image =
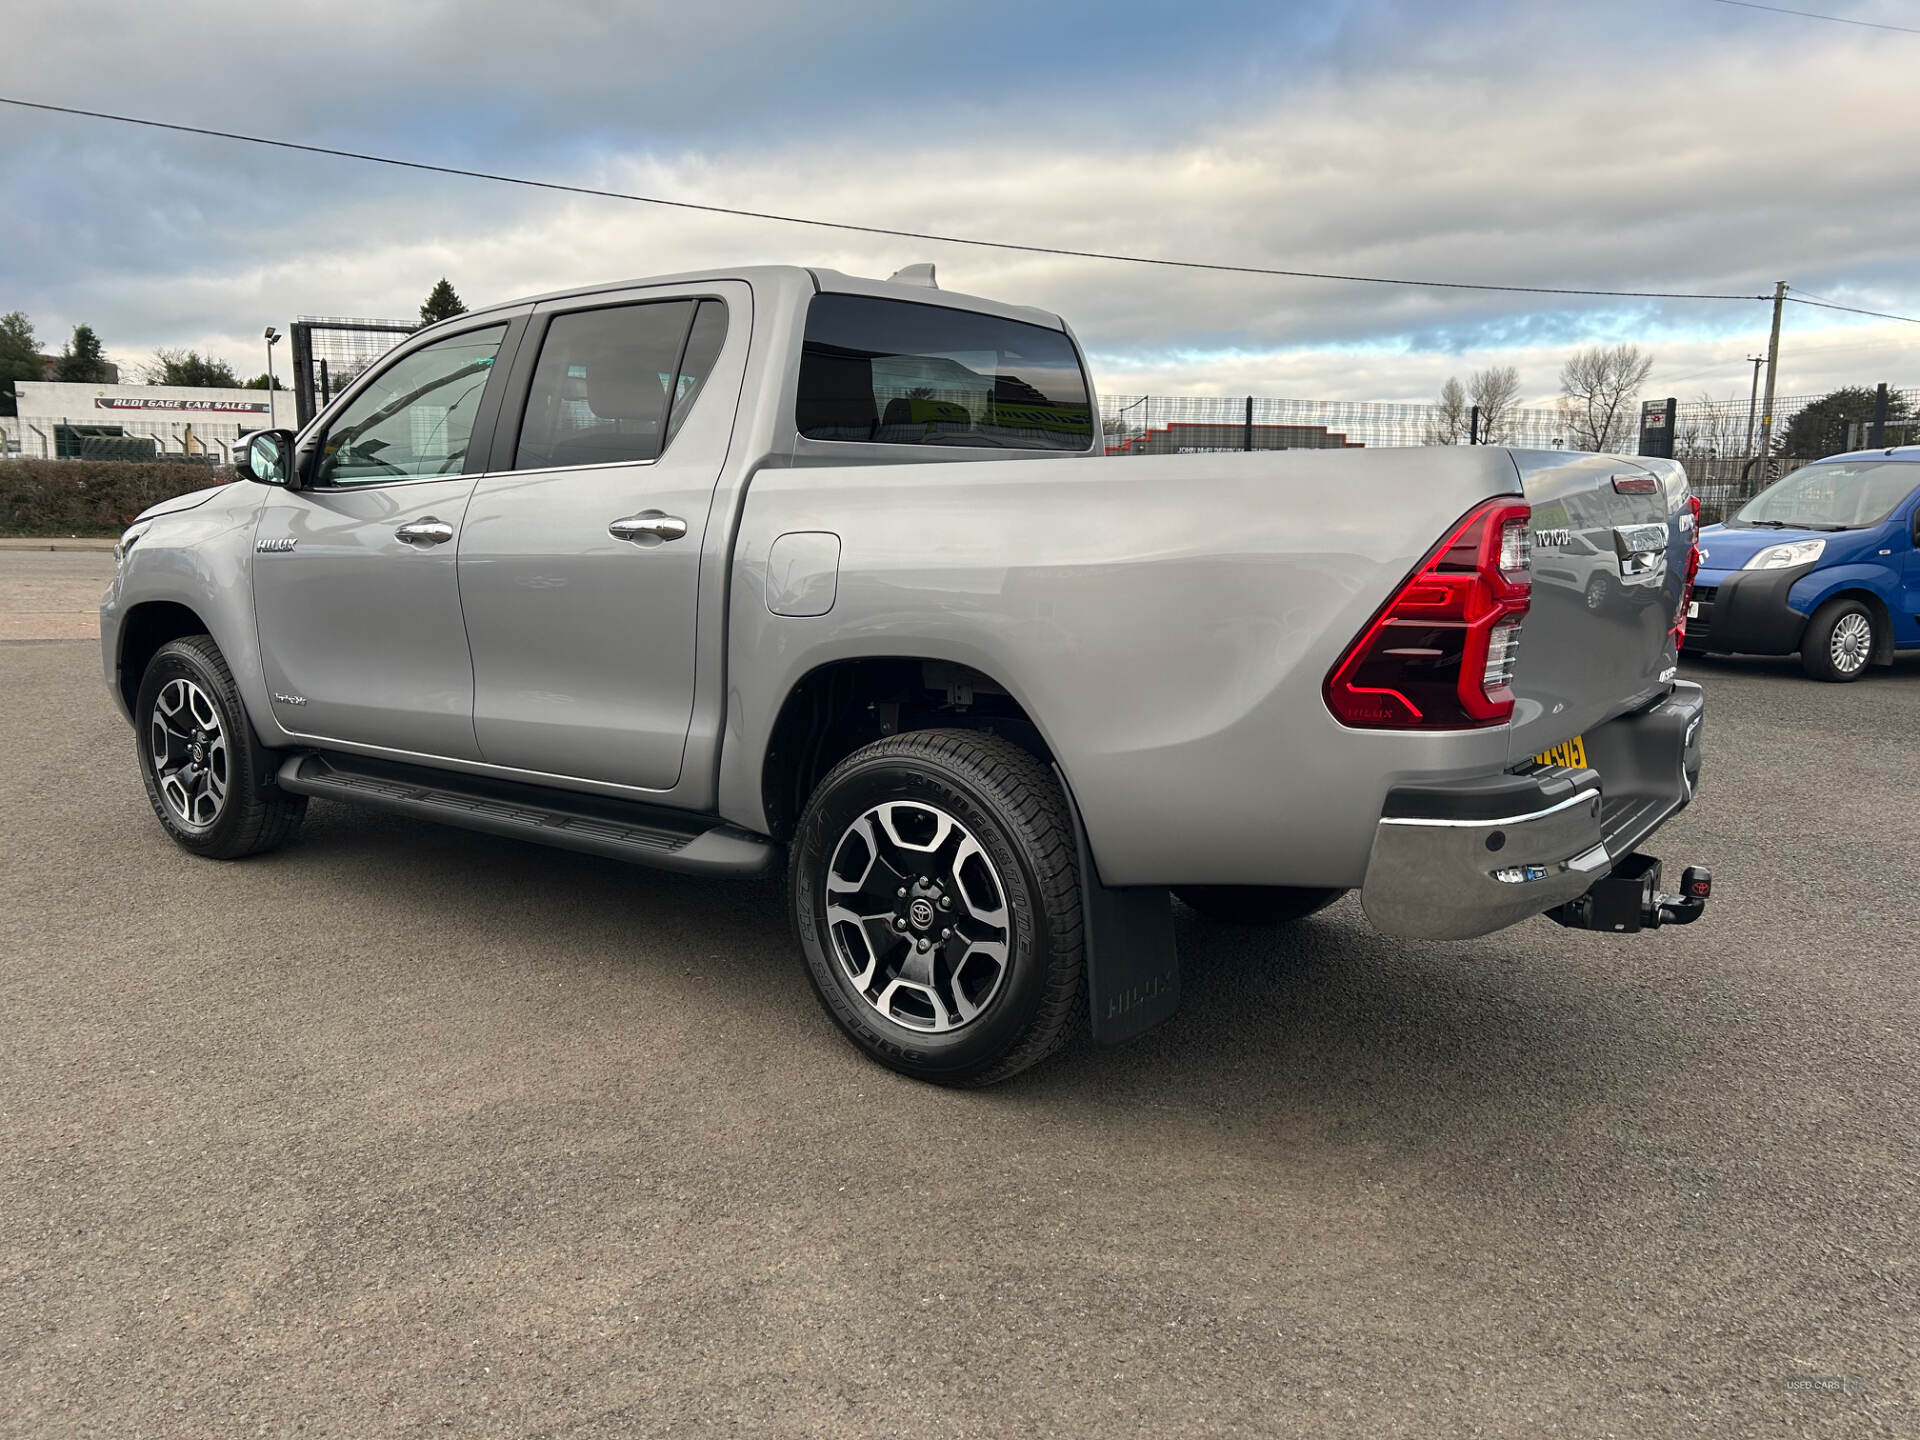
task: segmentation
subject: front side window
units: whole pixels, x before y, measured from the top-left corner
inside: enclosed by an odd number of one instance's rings
[[[718,356],[726,331],[726,307],[721,301],[688,299],[634,304],[561,314],[551,320],[535,370],[513,466],[522,470],[655,460],[690,412]]]
[[[820,294],[810,302],[800,369],[796,420],[800,435],[817,440],[1085,452],[1094,438],[1089,390],[1076,351],[1064,332],[971,311],[865,296]]]
[[[1736,529],[1750,526],[1825,529],[1859,528],[1884,522],[1920,481],[1920,467],[1896,461],[1876,462],[1832,462],[1806,466],[1780,480],[1742,507],[1729,522]]]
[[[318,457],[314,484],[325,486],[377,483],[399,479],[460,474],[464,470],[475,414],[507,327],[500,325],[458,334],[413,352],[384,370],[346,406],[329,428]]]

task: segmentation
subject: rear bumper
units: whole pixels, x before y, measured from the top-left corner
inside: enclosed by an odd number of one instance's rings
[[[1696,580],[1694,598],[1700,613],[1688,620],[1683,652],[1696,655],[1707,652],[1782,655],[1797,652],[1809,617],[1789,607],[1789,594],[1795,584],[1816,567],[1808,565],[1785,570],[1727,572],[1717,577],[1706,571]]]
[[[1442,785],[1401,787],[1390,792],[1376,831],[1361,899],[1370,921],[1384,933],[1415,938],[1460,939],[1491,933],[1580,897],[1691,798],[1699,782],[1704,699],[1700,686],[1684,682],[1647,710],[1615,719],[1585,736],[1588,767],[1555,767]]]

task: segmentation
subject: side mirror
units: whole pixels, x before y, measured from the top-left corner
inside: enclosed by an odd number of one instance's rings
[[[294,435],[290,430],[276,429],[250,433],[243,437],[235,462],[235,469],[240,478],[264,484],[292,487],[294,468]]]
[[[1916,548],[1920,548],[1920,508],[1917,508],[1913,517],[1911,529],[1911,540]]]

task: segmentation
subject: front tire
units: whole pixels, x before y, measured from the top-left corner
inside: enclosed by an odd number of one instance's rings
[[[969,731],[931,730],[891,737],[859,749],[836,767],[811,795],[791,846],[789,897],[793,923],[816,994],[830,1017],[871,1058],[906,1075],[939,1084],[976,1087],[1005,1079],[1041,1061],[1066,1043],[1085,1009],[1083,933],[1076,845],[1064,793],[1041,762],[1008,740]]]
[[[1843,683],[1857,680],[1870,664],[1879,639],[1872,611],[1860,601],[1837,597],[1820,608],[1809,622],[1801,650],[1802,667],[1811,678],[1828,682]]]
[[[139,765],[150,803],[169,836],[184,849],[209,858],[234,859],[276,848],[294,836],[306,811],[306,797],[287,794],[261,781],[266,765],[228,666],[210,636],[197,635],[169,642],[156,653],[143,675],[134,708]]]
[[[1297,921],[1327,908],[1347,892],[1341,888],[1326,888],[1209,885],[1174,887],[1173,894],[1207,919],[1248,926],[1270,926]]]

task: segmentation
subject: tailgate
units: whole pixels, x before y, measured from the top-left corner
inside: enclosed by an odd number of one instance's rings
[[[1673,461],[1575,453],[1515,451],[1514,456],[1531,510],[1533,595],[1521,635],[1513,684],[1515,701],[1510,756],[1514,763],[1572,738],[1667,691],[1673,679],[1678,656],[1671,634],[1684,586],[1693,532],[1685,472]]]

